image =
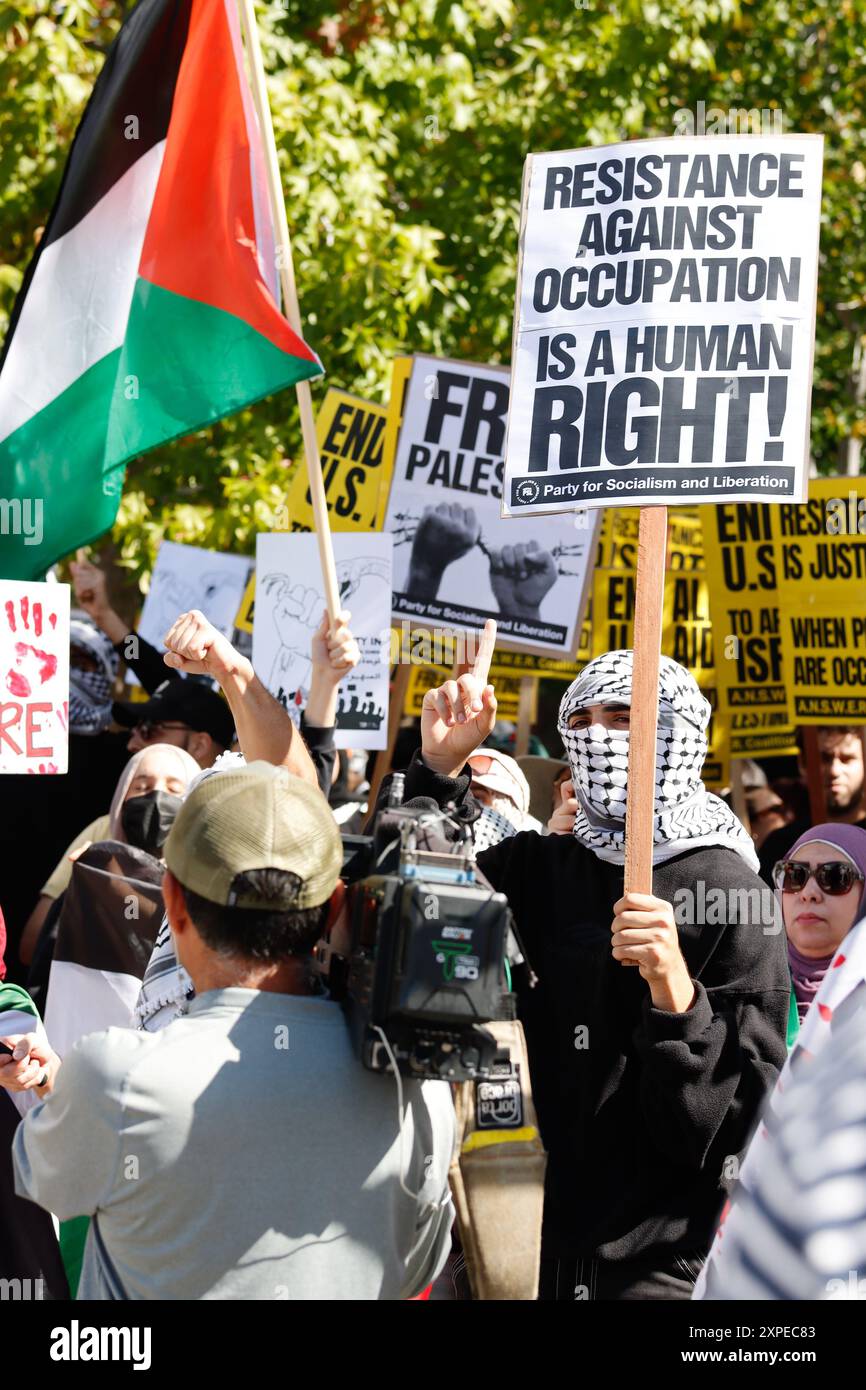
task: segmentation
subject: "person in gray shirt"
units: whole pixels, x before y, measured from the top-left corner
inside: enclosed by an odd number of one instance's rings
[[[454,1109],[447,1083],[403,1081],[400,1105],[395,1077],[367,1073],[354,1055],[340,1007],[317,993],[309,955],[323,927],[342,864],[341,839],[322,794],[282,768],[259,762],[207,779],[189,795],[166,842],[165,903],[179,959],[197,990],[187,1015],[154,1034],[114,1028],[86,1036],[61,1063],[34,1038],[29,1067],[39,1074],[41,1100],[18,1127],[13,1148],[16,1191],[62,1218],[92,1216],[78,1296],[82,1299],[406,1299],[430,1285],[447,1260],[453,1216],[447,1177],[454,1141]]]

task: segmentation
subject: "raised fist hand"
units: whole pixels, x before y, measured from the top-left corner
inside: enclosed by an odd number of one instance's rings
[[[83,549],[76,551],[76,560],[70,563],[75,598],[80,607],[92,617],[109,607],[105,573],[87,558]]]
[[[550,552],[539,548],[537,540],[531,540],[527,543],[490,551],[490,580],[492,589],[503,616],[512,617],[540,618],[540,603],[558,578],[556,562]]]
[[[173,669],[189,674],[205,674],[221,682],[222,677],[231,672],[239,659],[238,654],[225,636],[197,609],[180,615],[163,639],[167,650],[164,656],[165,663]]]
[[[311,655],[314,671],[318,670],[330,682],[338,684],[353,670],[360,660],[360,649],[348,626],[352,614],[347,610],[341,610],[336,616],[335,626],[331,628],[327,609],[313,638]]]
[[[425,508],[414,536],[406,588],[407,592],[418,597],[435,598],[445,568],[466,554],[476,545],[480,536],[480,525],[473,509],[454,504],[441,503],[435,508]]]

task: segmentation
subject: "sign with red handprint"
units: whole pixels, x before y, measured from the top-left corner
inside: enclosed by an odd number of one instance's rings
[[[64,774],[67,770],[68,748],[69,655],[70,590],[68,585],[0,580],[0,773],[41,775]]]

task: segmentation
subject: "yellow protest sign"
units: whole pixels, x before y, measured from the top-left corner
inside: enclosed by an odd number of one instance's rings
[[[552,679],[573,680],[579,672],[583,663],[550,657],[537,656],[531,653],[521,653],[501,651],[496,650],[493,656],[490,671],[491,676],[514,676],[529,675],[537,677],[547,677]]]
[[[822,621],[847,612],[852,601],[863,611],[866,588],[866,478],[837,477],[811,480],[809,501],[803,504],[745,504],[705,508],[706,558],[718,658],[720,713],[731,722],[731,754],[795,754],[793,724],[857,723],[859,633],[847,616],[840,630]],[[794,626],[793,618],[809,616],[816,622]],[[839,641],[847,644],[844,648],[828,645]]]
[[[697,509],[672,509],[669,520],[663,623],[662,652],[690,670],[713,710],[708,731],[709,749],[703,772],[704,782],[711,787],[725,786],[729,778],[729,747],[726,721],[718,715],[717,677],[707,577],[703,567],[704,553],[701,519]],[[605,515],[601,544],[607,556],[617,555],[618,567],[595,570],[592,601],[592,654],[632,647],[636,582],[636,553],[638,509],[609,510]]]
[[[866,477],[812,480],[808,505],[785,508],[778,521],[781,560],[780,629],[785,684],[791,722],[801,725],[866,724]]]
[[[703,508],[705,559],[712,613],[720,716],[730,728],[730,755],[737,757],[790,754],[797,752],[788,712],[782,664],[778,603],[780,578],[775,538],[781,507],[765,503],[747,503]]]
[[[450,678],[452,673],[449,668],[429,666],[413,666],[403,710],[404,715],[414,717],[420,716],[424,696],[428,690],[437,687]],[[493,681],[497,702],[497,718],[516,722],[518,715],[521,676],[500,676]],[[537,719],[537,682],[533,689],[531,722]]]
[[[240,606],[234,620],[234,628],[252,635],[253,629],[256,576],[254,568],[250,574]]]
[[[316,426],[330,525],[333,531],[368,531],[380,529],[380,493],[384,490],[386,497],[390,474],[384,447],[387,407],[363,400],[344,391],[330,389],[317,414]],[[289,489],[287,501],[290,526],[293,531],[312,531],[314,526],[306,469],[300,466]]]

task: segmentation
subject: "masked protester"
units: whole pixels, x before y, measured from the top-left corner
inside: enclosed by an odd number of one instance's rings
[[[84,617],[72,617],[70,624],[70,644],[74,659],[70,664],[69,724],[71,734],[93,737],[105,731],[112,722],[112,687],[118,671],[118,657],[108,638]]]
[[[104,840],[114,844],[128,844],[159,860],[166,839],[189,785],[200,769],[194,759],[182,749],[169,744],[155,744],[141,750],[129,759],[118,780],[111,803]],[[28,989],[39,1006],[44,1008],[50,970],[68,888],[52,904],[38,938],[28,979]],[[78,859],[89,852],[89,846],[78,851]]]
[[[166,839],[190,785],[201,770],[194,758],[178,747],[166,744],[154,744],[133,755],[118,782],[109,812],[108,838],[133,845],[159,858]]]
[[[492,886],[508,898],[527,961],[513,972],[527,1038],[533,1091],[548,1155],[540,1298],[568,1300],[687,1299],[709,1245],[733,1155],[743,1150],[764,1095],[784,1062],[789,989],[784,935],[773,895],[761,887],[752,840],[722,801],[706,792],[700,780],[710,708],[688,671],[667,658],[661,659],[653,842],[653,895],[623,894],[632,652],[617,650],[590,663],[562,699],[559,721],[575,789],[576,811],[572,835],[520,832],[478,855],[478,866]],[[475,815],[467,761],[494,726],[495,698],[482,669],[427,693],[422,712],[422,746],[406,772],[405,798],[431,797],[471,823]]]
[[[522,830],[541,830],[541,825],[530,813],[530,787],[516,760],[507,754],[487,746],[475,752],[469,760],[472,797],[483,809],[472,827],[476,853]]]

